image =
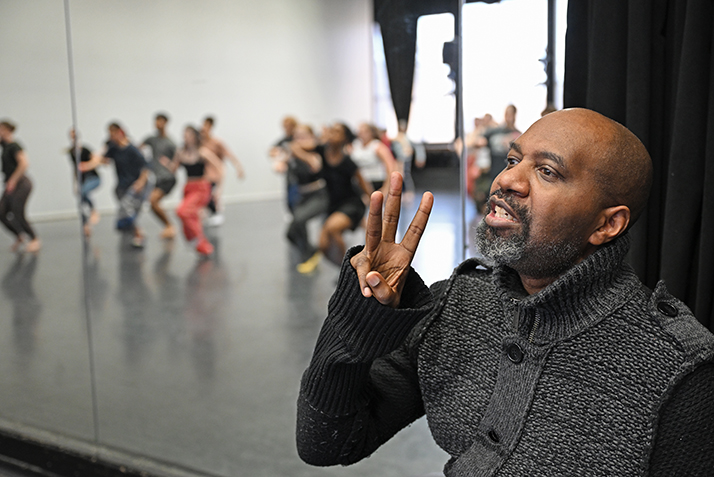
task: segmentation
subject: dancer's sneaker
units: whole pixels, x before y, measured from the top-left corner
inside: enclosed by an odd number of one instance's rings
[[[131,242],[131,246],[134,248],[139,249],[143,249],[144,247],[144,243],[145,241],[143,235],[136,235],[132,238]]]
[[[219,226],[223,224],[225,220],[224,216],[221,214],[217,213],[209,217],[206,221],[206,225],[210,226],[215,227]]]
[[[208,256],[212,254],[214,250],[214,249],[213,245],[205,238],[201,240],[198,243],[196,247],[196,251],[200,254],[204,256]]]
[[[320,261],[321,261],[322,255],[320,251],[316,251],[310,258],[303,262],[297,265],[297,271],[302,274],[308,274],[313,272],[317,267]]]

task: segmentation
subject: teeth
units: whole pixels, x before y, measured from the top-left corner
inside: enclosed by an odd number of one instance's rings
[[[499,218],[510,220],[513,220],[512,216],[510,216],[510,215],[506,210],[499,206],[494,206],[494,215]]]

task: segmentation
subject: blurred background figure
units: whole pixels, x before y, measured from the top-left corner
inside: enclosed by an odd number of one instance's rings
[[[69,132],[70,141],[71,143],[68,152],[70,160],[73,165],[72,173],[75,189],[79,194],[81,199],[80,204],[84,236],[89,238],[91,234],[91,227],[99,222],[99,215],[89,194],[101,185],[101,180],[97,170],[99,164],[91,162],[92,155],[91,150],[82,144],[75,130],[72,128]],[[91,168],[86,168],[79,172],[79,184],[77,181],[77,173],[80,163],[91,164]],[[79,162],[77,156],[79,152]]]
[[[355,138],[354,133],[343,123],[336,123],[325,132],[325,144],[318,146],[315,150],[322,160],[323,168],[323,175],[329,195],[328,215],[320,233],[319,246],[321,252],[335,264],[340,264],[346,250],[343,234],[346,230],[355,230],[362,220],[373,188],[363,177],[358,166],[345,151],[346,146],[354,142]],[[319,254],[315,260],[319,261]]]
[[[351,143],[352,149],[349,155],[358,166],[362,177],[371,184],[374,190],[382,189],[386,193],[388,188],[388,184],[385,185],[386,178],[397,168],[396,162],[389,148],[382,140],[378,130],[375,126],[368,123],[363,123],[358,126],[357,138]]]
[[[488,147],[490,152],[491,163],[489,171],[489,185],[495,178],[506,167],[506,161],[511,142],[520,136],[521,132],[515,127],[517,109],[512,103],[506,107],[504,115],[504,121],[501,125],[494,127],[487,127],[483,135],[481,140],[477,141],[478,147]]]
[[[210,150],[219,158],[221,162],[218,179],[213,187],[212,196],[208,206],[213,215],[207,221],[208,225],[215,226],[219,226],[224,222],[222,198],[223,185],[225,174],[225,168],[223,164],[224,159],[228,158],[234,166],[239,179],[244,178],[244,170],[239,160],[221,139],[213,136],[212,130],[216,120],[210,116],[205,118],[201,130],[201,144]]]
[[[161,200],[170,193],[176,184],[175,175],[170,171],[169,166],[174,156],[176,149],[176,144],[167,136],[166,127],[169,120],[165,113],[158,113],[155,117],[155,134],[145,138],[138,149],[148,147],[151,151],[151,158],[149,165],[155,177],[155,184],[149,198],[152,211],[164,226],[160,236],[164,239],[172,239],[176,235],[176,231],[160,204]]]
[[[404,199],[408,201],[412,199],[414,195],[415,185],[413,180],[411,171],[414,154],[414,148],[411,142],[406,135],[407,123],[404,119],[398,121],[398,132],[394,139],[391,140],[391,148],[397,163],[398,170],[402,173],[405,194]]]
[[[491,180],[489,172],[491,165],[491,155],[484,136],[487,131],[498,126],[490,114],[486,113],[482,118],[474,118],[474,129],[466,135],[465,141],[467,149],[467,194],[473,198],[479,214],[483,215],[490,188]]]
[[[291,144],[291,155],[288,165],[287,173],[294,177],[299,198],[293,209],[293,219],[288,229],[287,236],[290,241],[299,251],[300,261],[296,269],[302,273],[309,273],[313,271],[320,258],[318,249],[310,243],[307,225],[310,220],[326,213],[329,205],[329,196],[322,173],[323,165],[321,155],[314,153],[318,146],[312,128],[306,125],[300,125],[295,128],[294,139]]]
[[[6,119],[0,123],[0,144],[2,148],[2,169],[5,185],[3,193],[0,199],[0,220],[7,229],[17,237],[12,247],[12,251],[19,251],[27,238],[29,241],[25,247],[25,251],[30,252],[40,251],[41,243],[25,216],[25,207],[29,196],[32,190],[32,183],[25,173],[29,166],[28,158],[20,144],[15,141],[14,137],[15,125]]]
[[[284,131],[284,136],[273,145],[269,151],[269,156],[272,161],[272,166],[273,170],[279,173],[285,173],[286,177],[286,197],[288,210],[292,213],[293,209],[299,198],[298,190],[296,179],[287,170],[288,161],[291,154],[290,148],[290,144],[293,140],[293,136],[298,123],[294,117],[290,116],[286,116],[282,121],[282,127]]]
[[[220,179],[221,160],[210,149],[202,145],[200,139],[200,133],[193,127],[187,126],[184,131],[184,143],[174,156],[172,166],[174,172],[179,165],[184,165],[187,175],[187,181],[184,187],[184,197],[176,211],[183,224],[183,229],[186,240],[194,245],[197,252],[205,257],[212,254],[214,250],[213,246],[204,235],[200,214],[201,210],[207,206],[211,198],[211,184]]]
[[[119,204],[119,208],[116,225],[117,229],[132,233],[131,246],[137,248],[142,248],[144,244],[144,235],[138,224],[138,218],[143,203],[147,198],[152,186],[150,182],[150,171],[146,160],[138,148],[131,144],[123,128],[116,122],[112,122],[108,127],[109,138],[106,142],[104,150],[101,154],[92,156],[92,160],[79,165],[81,171],[96,168],[99,163],[114,161],[117,178],[117,184],[115,188],[115,194]]]

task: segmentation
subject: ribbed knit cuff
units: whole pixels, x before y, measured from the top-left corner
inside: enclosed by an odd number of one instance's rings
[[[326,324],[333,326],[344,342],[349,354],[355,362],[369,361],[393,351],[404,340],[411,330],[428,312],[431,301],[428,289],[414,270],[410,269],[404,289],[405,305],[417,304],[420,308],[404,308],[395,309],[382,305],[373,297],[367,298],[362,295],[357,275],[349,260],[362,249],[356,247],[350,250],[343,263],[337,288],[329,303]]]
[[[429,312],[431,303],[430,292],[414,270],[410,270],[404,290],[405,303],[419,304],[419,308],[394,309],[380,304],[375,298],[365,298],[361,293],[356,272],[349,262],[350,258],[359,252],[361,248],[353,248],[348,252],[343,263],[337,288],[330,301],[328,308],[328,316],[319,335],[312,361],[303,378],[301,391],[310,403],[322,412],[332,415],[339,415],[355,411],[367,398],[366,383],[372,361],[393,351],[402,343],[415,325]]]

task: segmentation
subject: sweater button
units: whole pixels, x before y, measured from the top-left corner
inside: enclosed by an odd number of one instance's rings
[[[497,444],[500,442],[500,437],[498,433],[493,429],[492,429],[488,431],[487,435],[489,439],[493,442]]]
[[[677,316],[678,312],[677,308],[671,304],[666,302],[659,302],[657,305],[657,309],[664,315],[669,317],[673,317]]]
[[[523,361],[524,354],[521,348],[517,344],[513,343],[507,347],[506,353],[508,357],[513,363],[517,364]]]

